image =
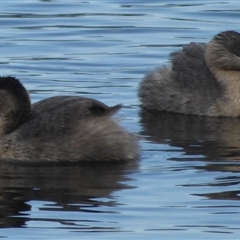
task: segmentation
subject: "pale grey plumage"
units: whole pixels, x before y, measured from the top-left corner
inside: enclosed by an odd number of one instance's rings
[[[214,116],[225,116],[234,117],[240,115],[240,49],[240,33],[233,31],[227,31],[217,34],[208,44],[200,43],[192,43],[185,45],[181,51],[174,52],[170,56],[171,64],[157,69],[146,75],[140,84],[138,94],[143,108],[150,110],[165,111],[199,115]]]

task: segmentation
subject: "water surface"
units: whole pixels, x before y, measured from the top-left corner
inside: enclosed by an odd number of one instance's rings
[[[117,115],[122,121],[123,126],[141,136],[141,158],[136,164],[116,165],[98,165],[41,167],[0,164],[0,187],[0,238],[11,239],[112,239],[201,239],[239,239],[240,235],[239,219],[240,207],[239,173],[240,135],[240,119],[235,119],[190,117],[176,114],[152,114],[141,112],[136,94],[138,85],[144,74],[156,67],[168,62],[169,53],[192,41],[207,42],[217,33],[224,30],[239,30],[239,17],[240,3],[236,1],[213,1],[198,0],[194,1],[126,0],[73,1],[61,0],[51,1],[19,0],[14,2],[6,1],[0,2],[0,47],[1,51],[0,62],[1,75],[12,75],[18,77],[30,92],[33,102],[56,95],[80,95],[96,98],[110,105],[123,103],[124,107]]]

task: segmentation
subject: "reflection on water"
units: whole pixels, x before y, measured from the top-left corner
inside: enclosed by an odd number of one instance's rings
[[[49,202],[48,206],[41,207],[39,211],[66,211],[70,212],[74,211],[79,212],[78,221],[88,221],[81,218],[81,211],[105,213],[100,207],[113,207],[119,204],[112,196],[113,192],[131,188],[133,188],[124,183],[128,179],[127,172],[136,168],[137,166],[121,164],[99,164],[97,165],[91,164],[72,166],[52,166],[48,167],[38,166],[37,167],[31,166],[14,165],[7,163],[2,163],[0,167],[1,176],[0,177],[0,207],[1,211],[0,218],[0,227],[20,227],[25,225],[27,221],[32,219],[31,214],[31,206],[30,201],[38,201]],[[61,214],[58,219],[52,221],[62,223]]]
[[[161,143],[166,143],[172,146],[181,147],[185,153],[185,155],[203,155],[205,161],[240,161],[240,118],[221,118],[205,117],[189,115],[185,115],[163,112],[147,112],[143,110],[140,113],[140,118],[143,128],[142,134],[149,136],[148,139],[154,142]],[[189,158],[191,161],[195,159]]]
[[[179,157],[170,157],[169,160],[178,161],[190,161],[192,167],[199,171],[214,172],[225,172],[229,174],[225,177],[220,178],[217,174],[214,180],[208,179],[198,182],[194,182],[186,184],[182,184],[183,187],[194,187],[196,192],[198,187],[208,186],[206,193],[197,194],[192,191],[191,195],[218,200],[240,200],[239,196],[240,192],[235,190],[235,188],[231,191],[225,191],[222,187],[231,187],[240,185],[240,180],[239,176],[232,176],[232,173],[236,173],[240,172],[240,118],[216,118],[177,114],[164,112],[147,112],[141,109],[140,114],[140,120],[143,127],[142,134],[146,136],[147,139],[155,143],[164,144],[175,147],[179,147],[184,154]],[[201,161],[206,163],[202,165],[194,165],[192,161]],[[214,188],[220,188],[219,192],[210,192],[217,190]],[[212,208],[217,206],[211,205]]]

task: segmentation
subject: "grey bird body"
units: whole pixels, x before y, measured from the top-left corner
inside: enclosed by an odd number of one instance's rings
[[[121,108],[121,105],[110,107],[101,102],[94,99],[86,98],[75,96],[58,96],[45,99],[36,103],[31,106],[30,101],[27,101],[28,95],[23,85],[21,89],[22,93],[21,96],[25,94],[25,99],[18,99],[18,102],[23,102],[16,107],[13,103],[11,107],[13,113],[10,119],[8,115],[4,115],[0,108],[0,128],[1,132],[0,141],[0,159],[29,162],[74,162],[85,161],[116,162],[127,161],[137,159],[138,155],[138,145],[136,137],[122,128],[112,116],[115,113]],[[6,97],[5,102],[14,102],[15,98],[14,91],[11,92],[3,87],[2,91],[1,84],[2,79],[0,77],[0,98],[2,97],[1,92],[5,92]],[[9,77],[3,81],[17,81],[16,79]],[[21,115],[16,116],[13,111],[18,112],[22,111]]]
[[[233,31],[228,31],[217,34],[209,43],[192,43],[185,45],[181,51],[174,52],[170,56],[170,64],[157,69],[147,74],[140,84],[138,94],[141,101],[142,107],[148,110],[167,111],[188,114],[211,116],[222,116],[235,117],[240,115],[240,56],[240,34]]]

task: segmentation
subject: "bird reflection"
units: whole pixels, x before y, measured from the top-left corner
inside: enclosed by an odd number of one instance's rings
[[[86,207],[90,211],[99,211],[98,206],[118,206],[118,201],[112,198],[112,192],[133,187],[125,183],[130,178],[127,174],[137,168],[136,163],[126,164],[90,164],[74,166],[33,166],[13,165],[9,163],[1,163],[0,168],[1,173],[0,180],[0,186],[1,190],[0,197],[0,227],[10,227],[23,226],[29,218],[31,207],[28,201],[48,201],[53,204],[45,206],[39,210],[56,211],[85,211]]]
[[[229,175],[221,179],[217,178],[213,182],[205,183],[203,184],[212,187],[221,187],[234,185],[239,186],[240,182],[240,178],[238,177],[233,178],[231,173],[240,172],[240,118],[217,118],[178,114],[163,112],[147,112],[143,110],[140,113],[140,119],[142,126],[142,130],[141,134],[154,143],[167,144],[170,146],[179,147],[184,154],[185,155],[178,158],[171,158],[168,160],[181,161],[192,161],[196,160],[205,162],[205,164],[196,165],[195,163],[191,165],[197,170],[209,172],[229,172]],[[210,199],[227,200],[240,200],[239,191],[232,191],[210,192],[198,194],[191,194],[193,195]],[[188,185],[181,185],[184,187],[201,187],[201,184],[192,183]]]
[[[193,194],[193,195],[203,197],[205,197],[209,199],[216,200],[220,200],[218,199],[225,200],[240,200],[240,191],[227,191],[223,192],[215,193],[197,194]],[[235,212],[238,213],[238,211]]]
[[[146,136],[150,140],[154,142],[168,144],[171,146],[181,147],[185,153],[185,155],[203,155],[206,161],[240,161],[240,118],[217,118],[178,114],[163,112],[147,112],[143,110],[140,113],[140,119],[143,129],[141,134]]]

